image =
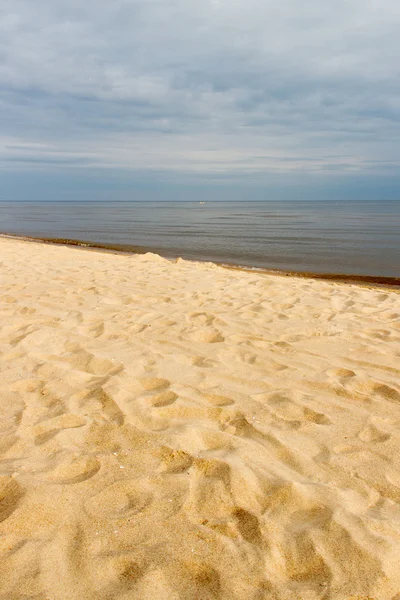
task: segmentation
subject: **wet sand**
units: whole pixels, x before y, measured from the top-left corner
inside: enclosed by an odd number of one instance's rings
[[[227,268],[249,272],[254,272],[275,275],[316,279],[320,279],[330,281],[341,281],[347,283],[355,283],[396,288],[400,286],[400,278],[396,277],[356,274],[325,272],[297,271],[292,271],[255,267],[221,261],[213,261],[213,264]],[[155,254],[160,255],[170,260],[176,260],[177,256],[172,259],[170,256],[163,253],[163,249],[157,249],[128,244],[90,242],[82,240],[67,238],[56,238],[40,237],[20,236],[4,234],[0,234],[0,238],[22,240],[29,242],[39,242],[47,244],[66,246],[73,248],[78,247],[98,251],[114,252],[128,254]],[[189,259],[193,262],[206,262],[205,260],[197,259],[199,260]]]
[[[173,262],[154,254],[124,255],[3,238],[0,242],[1,385],[0,490],[0,600],[71,600],[224,599],[229,600],[400,599],[400,506],[399,430],[400,420],[400,292],[345,283],[226,269],[211,263]]]

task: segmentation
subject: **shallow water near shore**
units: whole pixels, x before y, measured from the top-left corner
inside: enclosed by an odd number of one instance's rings
[[[394,277],[400,277],[400,202],[392,201],[366,202],[307,202],[301,201],[269,202],[208,202],[192,202],[0,202],[0,231],[4,233],[37,237],[71,239],[100,244],[112,244],[116,247],[149,250],[171,257],[180,256],[190,259],[214,261],[259,268],[304,272]]]

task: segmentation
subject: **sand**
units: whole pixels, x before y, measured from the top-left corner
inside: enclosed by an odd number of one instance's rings
[[[400,599],[400,294],[396,290],[228,270],[214,265],[164,259],[156,255],[120,255],[2,238],[0,242],[0,416],[0,600],[187,600],[220,599],[233,600]]]

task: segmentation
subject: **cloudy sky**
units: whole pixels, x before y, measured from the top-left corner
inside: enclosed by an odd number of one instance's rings
[[[0,11],[0,199],[189,199],[203,193],[212,198],[254,199],[295,197],[346,198],[400,198],[400,2],[393,0],[202,0],[1,0]]]

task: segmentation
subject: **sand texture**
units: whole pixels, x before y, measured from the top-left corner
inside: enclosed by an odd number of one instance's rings
[[[170,262],[154,254],[127,256],[2,238],[0,242],[0,600],[368,600],[400,600],[400,295],[398,291],[229,270],[208,263]]]

